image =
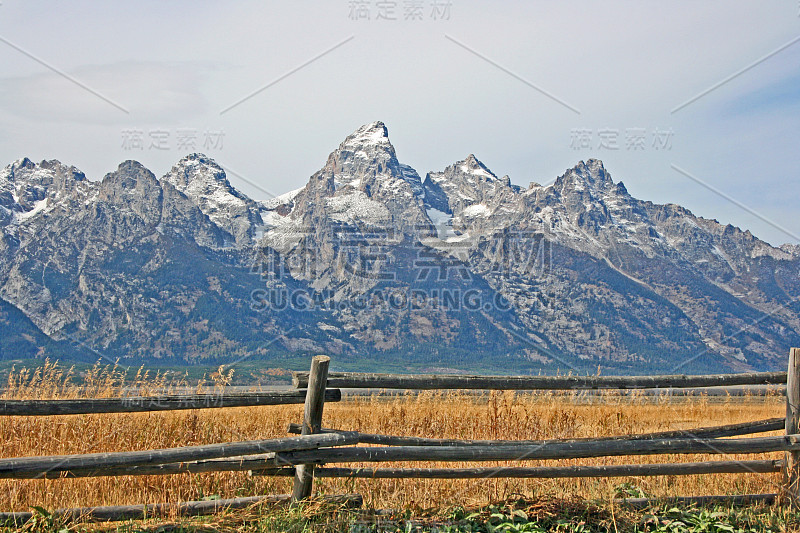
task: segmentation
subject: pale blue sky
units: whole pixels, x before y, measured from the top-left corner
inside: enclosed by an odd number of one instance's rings
[[[361,2],[370,10],[370,20],[351,20],[351,0],[271,2],[41,2],[33,0],[2,0],[0,12],[0,165],[24,156],[37,160],[54,158],[76,165],[97,180],[125,159],[138,159],[160,176],[188,150],[178,142],[178,130],[196,131],[196,147],[245,178],[230,175],[231,183],[256,199],[301,187],[345,136],[365,122],[384,120],[400,159],[424,175],[473,153],[498,175],[508,174],[514,183],[547,182],[581,159],[600,157],[615,180],[623,180],[632,195],[659,203],[676,202],[703,216],[748,229],[770,243],[798,242],[800,183],[800,42],[791,45],[676,112],[670,111],[800,36],[800,6],[796,0],[766,2],[706,1],[644,2],[485,2],[450,0],[449,18],[434,20],[432,0],[422,0],[422,20],[405,20],[407,1],[395,1],[394,20],[377,19],[379,1]],[[343,44],[225,113],[219,112],[347,39]],[[142,131],[145,146],[141,150],[122,147],[126,131]],[[24,51],[126,109],[127,113],[41,64]],[[618,150],[600,148],[600,130],[616,131]],[[590,130],[588,148],[571,147],[573,130]],[[645,130],[644,149],[627,149],[626,137]],[[669,132],[670,149],[657,149],[652,145],[655,131]],[[224,134],[221,143],[204,149],[205,131]],[[673,169],[672,164],[723,193],[718,195]],[[169,132],[162,151],[150,146],[159,132]]]

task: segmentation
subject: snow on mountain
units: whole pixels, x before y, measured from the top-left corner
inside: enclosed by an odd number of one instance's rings
[[[794,257],[800,256],[800,244],[788,244],[788,243],[780,246],[779,248],[784,252],[789,254]]]
[[[74,167],[64,165],[55,160],[41,162],[37,164],[26,158],[15,161],[0,171],[0,224],[18,224],[44,211],[47,207],[80,189],[85,193],[92,187],[83,173]]]
[[[399,354],[410,359],[419,347],[430,358],[445,351],[460,360],[524,361],[534,365],[570,360],[623,372],[661,370],[669,359],[706,354],[695,362],[703,368],[764,369],[785,356],[785,346],[800,341],[800,313],[792,302],[800,297],[800,245],[771,246],[746,231],[697,216],[676,204],[660,205],[634,198],[595,158],[577,163],[547,187],[533,185],[525,190],[498,176],[473,155],[421,178],[415,169],[400,162],[383,123],[373,121],[347,136],[302,188],[260,203],[235,190],[218,164],[200,153],[186,156],[159,180],[138,162],[127,161],[100,182],[89,182],[78,170],[55,161],[18,160],[0,171],[0,295],[23,311],[45,333],[55,335],[69,327],[93,346],[119,346],[120,353],[164,353],[179,357],[197,357],[213,337],[216,353],[244,353],[250,348],[236,335],[285,337],[288,349]],[[250,313],[247,297],[264,282],[250,273],[253,254],[277,253],[290,272],[278,270],[272,286],[313,289],[324,309]],[[380,289],[399,294],[480,294],[487,306],[471,311],[460,308],[349,308],[340,304]],[[233,330],[216,316],[237,314]],[[153,325],[168,320],[169,332]]]
[[[260,213],[263,224],[257,227],[255,233],[255,238],[258,242],[264,237],[265,233],[273,229],[293,223],[290,215],[295,205],[295,198],[302,192],[303,188],[299,188],[294,190],[261,202],[262,209]]]
[[[465,208],[461,213],[461,217],[485,217],[491,215],[491,210],[487,205],[483,203],[473,204]]]
[[[256,231],[263,223],[261,215],[262,206],[234,188],[228,180],[225,172],[216,162],[202,154],[192,153],[181,159],[162,179],[195,201],[212,222],[231,235],[237,244],[245,244],[256,238]]]
[[[453,237],[457,237],[458,235],[452,228],[453,215],[439,210],[430,206],[426,211],[426,213],[436,229],[437,234],[439,239],[446,240]]]
[[[508,177],[499,178],[471,153],[466,159],[449,166],[443,172],[428,172],[423,184],[424,200],[427,207],[453,216],[451,224],[457,234],[461,234],[500,228],[509,223],[509,214],[513,220],[513,214],[517,209],[516,205],[519,201],[519,188],[512,185]]]
[[[381,122],[374,122],[363,126],[347,137],[329,157],[324,167],[312,176],[304,189],[295,196],[290,217],[308,224],[321,217],[338,221],[397,228],[430,234],[434,231],[424,210],[422,199],[422,185],[418,174],[410,167],[399,162],[394,148],[389,140],[387,127]]]
[[[264,209],[271,210],[277,209],[281,206],[291,206],[297,196],[303,189],[302,187],[261,202]]]

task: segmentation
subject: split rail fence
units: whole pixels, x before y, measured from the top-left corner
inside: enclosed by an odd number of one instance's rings
[[[792,348],[787,372],[689,376],[682,375],[637,377],[563,376],[474,376],[329,373],[330,357],[314,356],[309,372],[295,372],[293,383],[298,390],[282,392],[67,400],[0,400],[0,416],[36,416],[235,407],[304,403],[303,423],[289,426],[292,437],[142,451],[35,457],[0,458],[0,478],[13,479],[59,478],[245,471],[257,475],[294,477],[292,494],[173,504],[85,508],[56,511],[67,517],[100,520],[142,518],[167,511],[183,514],[206,514],[263,502],[282,503],[302,500],[312,496],[314,478],[421,478],[444,479],[609,477],[784,472],[784,485],[780,494],[739,495],[724,501],[783,501],[797,506],[800,498],[800,349]],[[322,427],[324,403],[342,400],[341,388],[394,389],[568,390],[678,388],[786,384],[786,417],[737,424],[604,438],[520,441],[441,439],[361,433]],[[675,454],[757,454],[785,451],[783,460],[729,460],[650,464],[450,468],[356,468],[323,466],[329,464],[401,462],[464,462],[519,461]],[[360,495],[342,495],[331,498],[340,505],[361,506]],[[26,521],[30,513],[0,513],[0,520]],[[776,431],[785,430],[785,435],[721,439]],[[723,501],[724,496],[705,496],[681,501]],[[629,502],[644,506],[647,501]]]

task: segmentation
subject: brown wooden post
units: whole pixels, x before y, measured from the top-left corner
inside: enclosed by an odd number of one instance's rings
[[[321,432],[322,419],[330,358],[319,354],[312,359],[304,409],[304,413],[301,434],[307,435]],[[309,497],[312,493],[314,464],[296,465],[292,496],[292,503]]]
[[[787,379],[786,402],[786,417],[785,430],[787,435],[800,434],[800,348],[791,348],[789,358]],[[797,507],[800,502],[800,451],[791,451],[786,453],[785,464],[786,472],[785,476],[787,495],[793,507]]]

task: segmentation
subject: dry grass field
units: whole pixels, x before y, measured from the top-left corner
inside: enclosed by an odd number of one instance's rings
[[[623,397],[607,394],[578,401],[570,394],[515,395],[511,393],[496,393],[480,398],[453,391],[394,397],[359,397],[325,405],[324,426],[395,435],[476,439],[536,439],[607,436],[724,424],[783,416],[785,407],[783,397]],[[288,423],[301,421],[302,405],[291,405],[131,414],[77,415],[54,417],[0,417],[0,456],[5,457],[138,450],[287,436]],[[640,490],[652,496],[778,492],[780,474],[724,474],[707,476],[555,480],[316,480],[315,489],[323,493],[357,492],[363,495],[367,506],[378,508],[424,508],[453,505],[481,505],[515,496],[568,498],[576,497],[605,500],[619,495],[620,488]],[[0,480],[0,510],[28,510],[34,505],[48,509],[85,506],[186,501],[217,495],[221,498],[292,491],[290,478],[249,477],[246,472],[188,475],[39,480]],[[122,374],[113,368],[99,366],[80,377],[78,385],[70,373],[51,363],[37,372],[13,371],[1,398],[103,397],[119,395],[123,385],[134,385],[144,394],[161,388],[187,385],[142,373],[131,383],[123,383]],[[549,461],[527,461],[523,465],[614,464],[632,462],[668,462],[723,459],[719,456],[692,455]],[[406,463],[392,466],[469,466],[457,464]],[[778,454],[739,457],[744,459],[781,458]],[[221,386],[230,376],[214,375]]]

